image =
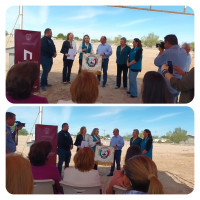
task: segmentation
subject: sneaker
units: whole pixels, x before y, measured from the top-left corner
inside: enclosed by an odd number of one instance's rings
[[[121,87],[116,86],[115,89],[119,89]]]
[[[40,88],[41,90],[46,91],[46,90],[45,86],[40,86]]]
[[[71,84],[70,80],[69,82],[68,80],[67,83]]]
[[[127,90],[127,94],[130,94],[129,90],[128,92]]]
[[[105,85],[102,85],[102,87],[105,87]]]
[[[46,87],[51,87],[52,85],[51,84],[47,84]]]
[[[131,98],[137,98],[137,96],[130,95]]]
[[[67,84],[67,82],[64,82],[62,83]]]

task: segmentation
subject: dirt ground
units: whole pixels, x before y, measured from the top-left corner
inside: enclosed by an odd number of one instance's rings
[[[194,145],[183,145],[165,144],[153,143],[153,160],[156,164],[158,169],[158,176],[164,187],[165,193],[170,194],[188,194],[192,192],[194,187]],[[110,167],[106,167],[99,164],[98,169],[101,179],[103,190],[104,195],[107,187],[111,178],[106,176],[110,172]],[[27,156],[29,151],[29,147],[25,144],[32,138],[25,136],[19,136],[19,144],[17,148],[17,152],[21,153],[25,156]],[[121,166],[123,166],[125,157],[126,151],[129,146],[129,141],[126,141],[124,146],[122,150],[122,155]],[[70,167],[74,167],[73,158],[76,152],[76,147],[74,147],[72,151],[72,155],[70,165]],[[109,145],[110,140],[102,140],[103,144],[107,146]],[[75,138],[72,139],[75,141]]]
[[[144,74],[148,71],[157,71],[157,67],[154,64],[154,59],[158,54],[158,50],[155,48],[143,48],[142,71],[138,75],[137,80],[138,94],[138,98],[130,98],[130,95],[127,94],[125,88],[124,90],[122,86],[120,89],[114,89],[116,85],[116,76],[117,72],[116,59],[116,49],[117,45],[111,45],[113,53],[110,57],[108,67],[108,77],[107,84],[105,88],[99,87],[99,96],[97,100],[98,103],[124,103],[128,104],[133,103],[142,103],[140,90],[142,81]],[[50,71],[48,78],[48,82],[53,85],[45,91],[40,91],[34,94],[41,96],[47,97],[49,103],[56,103],[60,100],[71,100],[71,96],[69,91],[70,89],[70,84],[62,84],[62,75],[63,63],[62,59],[63,55],[60,52],[63,42],[63,40],[54,40],[58,55],[54,60],[51,72]],[[79,67],[78,60],[78,53],[77,55],[72,68],[71,75],[71,81],[73,81],[77,75]],[[195,53],[191,52],[192,62],[191,67],[195,66],[194,65],[194,54]],[[97,48],[99,43],[93,43],[93,47],[95,53]],[[13,46],[13,38],[11,38],[9,44],[8,42],[7,47]],[[80,41],[76,41],[77,50],[81,42]],[[6,72],[8,69],[8,54],[7,57],[7,63]],[[42,69],[41,72],[42,74]]]

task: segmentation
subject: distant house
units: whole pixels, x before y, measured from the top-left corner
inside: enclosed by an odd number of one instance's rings
[[[158,143],[160,141],[162,143],[164,143],[168,140],[164,138],[156,138],[154,139],[153,140],[154,143]]]
[[[178,143],[180,144],[194,144],[194,136],[190,135],[188,135],[188,139],[186,141],[182,141]]]

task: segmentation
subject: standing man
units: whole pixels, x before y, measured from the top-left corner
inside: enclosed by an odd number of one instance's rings
[[[107,43],[106,42],[106,36],[102,36],[100,40],[101,44],[99,45],[97,49],[96,54],[100,54],[102,56],[102,60],[103,76],[103,82],[102,87],[106,87],[105,86],[107,82],[107,74],[108,66],[109,58],[112,54],[112,50],[111,46]],[[99,85],[101,80],[101,75],[97,75],[98,81],[99,79]]]
[[[16,150],[16,144],[12,137],[12,133],[11,126],[13,126],[15,122],[16,118],[16,115],[15,114],[10,112],[6,112],[6,153],[14,153]]]
[[[73,147],[73,141],[69,132],[68,133],[69,125],[67,123],[63,123],[62,126],[62,130],[58,133],[58,137],[57,152],[59,161],[57,166],[60,174],[61,176],[63,162],[65,162],[65,168],[68,167],[69,167],[69,165],[71,157],[71,151],[70,151]]]
[[[154,63],[158,67],[158,72],[162,74],[161,69],[161,68],[163,64],[167,64],[168,66],[168,61],[171,61],[173,66],[175,65],[179,66],[184,72],[186,69],[187,55],[185,50],[184,49],[179,47],[178,42],[177,36],[172,34],[170,35],[165,36],[164,41],[164,45],[165,49],[164,49],[160,46],[158,47],[159,53],[157,57],[155,58]],[[177,98],[179,94],[179,92],[170,86],[169,82],[166,80],[167,85],[174,98],[174,102],[176,103],[177,102]],[[180,79],[183,77],[173,72],[173,76]]]
[[[121,150],[124,145],[124,141],[123,136],[122,138],[119,134],[119,129],[115,128],[113,131],[113,135],[114,135],[111,139],[110,146],[113,146],[115,149],[114,159],[113,166],[111,168],[110,173],[106,176],[113,176],[113,174],[115,167],[115,160],[117,165],[117,170],[118,170],[122,169],[120,168],[121,154]]]
[[[189,72],[191,63],[191,55],[190,54],[191,48],[189,43],[184,43],[182,46],[182,48],[184,48],[187,54],[187,59],[186,68],[185,72]]]
[[[41,56],[40,60],[43,70],[41,78],[40,88],[44,91],[46,90],[46,86],[49,87],[52,85],[48,84],[47,77],[48,79],[48,74],[50,71],[53,64],[53,57],[54,59],[57,55],[55,46],[53,40],[51,39],[52,35],[52,30],[50,28],[46,28],[48,29],[45,29],[44,36],[41,40]]]

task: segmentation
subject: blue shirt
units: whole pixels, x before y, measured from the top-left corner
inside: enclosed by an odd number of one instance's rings
[[[116,145],[118,146],[114,149],[117,150],[121,150],[124,145],[124,141],[123,136],[122,138],[119,134],[118,136],[113,136],[111,139],[110,146]]]
[[[111,46],[107,43],[103,44],[100,44],[97,49],[96,54],[99,54],[104,53],[105,55],[104,54],[103,59],[108,59],[112,54],[112,50]]]
[[[14,153],[16,150],[16,145],[12,137],[12,132],[10,127],[6,124],[6,132],[8,132],[10,133],[6,135],[6,149],[7,149],[9,153]]]
[[[175,65],[179,66],[183,71],[186,71],[187,58],[187,54],[185,50],[185,49],[179,47],[179,45],[174,45],[170,47],[171,48],[165,50],[162,54],[157,56],[154,61],[154,64],[158,67],[158,72],[161,73],[161,68],[163,64],[168,64],[168,61],[172,61],[172,64]],[[173,89],[168,81],[166,81],[167,85],[169,89],[172,94],[177,93],[177,90]],[[183,76],[173,73],[173,76],[179,79],[183,78],[181,77]]]

